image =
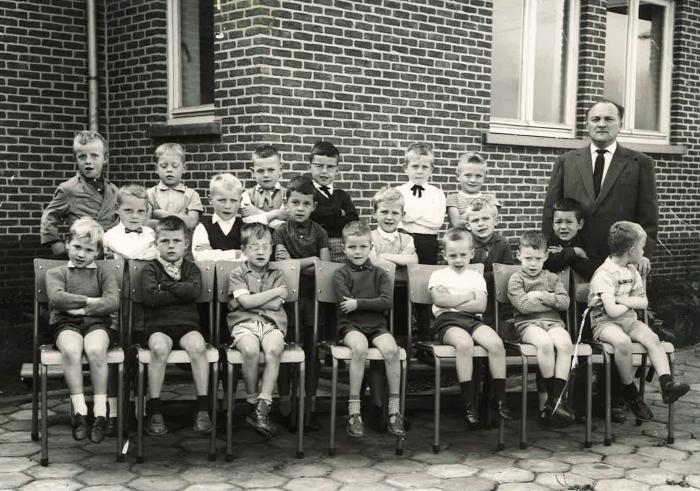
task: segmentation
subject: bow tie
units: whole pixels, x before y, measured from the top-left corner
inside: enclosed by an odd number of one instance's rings
[[[417,195],[419,199],[420,198],[422,197],[422,194],[425,189],[423,186],[419,185],[415,185],[411,187],[413,194],[414,198]]]
[[[127,234],[131,233],[140,234],[142,233],[142,227],[138,227],[140,228],[133,230],[129,229],[125,229],[125,233]]]

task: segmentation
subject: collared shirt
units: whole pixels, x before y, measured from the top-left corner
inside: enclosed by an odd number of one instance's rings
[[[446,204],[446,208],[457,208],[460,217],[466,221],[466,211],[473,201],[477,199],[481,199],[487,201],[500,209],[501,205],[500,201],[493,194],[480,192],[473,194],[468,194],[461,190],[451,194],[447,197]]]
[[[211,260],[216,261],[221,260],[236,261],[241,259],[241,251],[238,249],[225,250],[221,249],[211,249],[211,244],[209,236],[205,227],[201,222],[195,228],[192,238],[192,250],[193,256],[196,261],[200,261]],[[224,234],[228,236],[235,224],[237,217],[234,216],[231,220],[224,220],[216,214],[212,214],[212,224],[219,227]],[[208,248],[198,251],[197,248],[200,244]]]
[[[261,272],[255,271],[246,261],[230,272],[228,292],[233,298],[229,301],[229,313],[227,317],[227,322],[230,329],[240,323],[252,320],[261,320],[268,323],[272,323],[279,329],[286,333],[287,329],[287,317],[283,306],[278,310],[258,308],[244,309],[237,299],[243,295],[255,294],[276,288],[285,285],[283,274],[273,267],[269,266]]]
[[[156,246],[155,233],[153,229],[143,225],[140,232],[128,232],[122,222],[120,222],[115,226],[104,234],[103,243],[106,255],[110,254],[115,254],[125,259],[151,260],[158,257],[158,251]]]
[[[104,188],[102,193],[98,192],[95,187],[87,183],[85,178],[78,172],[74,177],[60,184],[56,190],[51,201],[43,211],[40,228],[41,244],[49,244],[61,240],[60,225],[71,226],[78,218],[89,217],[94,218],[106,231],[113,227],[119,221],[116,213],[117,205],[117,187],[108,180],[104,178]]]
[[[157,260],[163,267],[166,273],[174,280],[179,281],[181,278],[181,269],[183,262],[182,258],[177,261],[173,263],[166,261],[159,256],[158,255]]]
[[[317,181],[312,180],[314,187],[320,192],[324,194],[332,195],[333,193],[333,185],[332,183],[329,185],[324,187],[329,188],[325,191],[320,188],[323,187],[323,186],[316,182]]]
[[[447,289],[449,293],[458,293],[481,292],[487,295],[487,289],[486,282],[483,276],[474,270],[466,269],[459,273],[448,267],[436,270],[431,274],[428,285],[428,289],[439,287],[443,287]],[[432,308],[433,313],[436,317],[445,312],[461,312],[455,308],[443,308],[433,305]]]
[[[153,210],[161,209],[171,213],[180,214],[188,213],[190,211],[197,211],[202,213],[204,210],[201,200],[197,192],[193,189],[186,187],[183,183],[179,183],[176,187],[171,188],[159,181],[158,185],[152,187],[147,191],[148,201]]]
[[[404,198],[404,208],[405,214],[402,228],[407,232],[414,234],[424,234],[437,235],[444,222],[446,210],[446,199],[444,193],[437,187],[427,183],[423,185],[422,197],[413,196],[412,188],[415,184],[410,181],[397,187]]]
[[[327,232],[318,224],[310,219],[300,223],[290,220],[273,232],[273,244],[276,246],[282,245],[288,251],[292,259],[298,259],[310,257],[319,256],[321,249],[329,248],[329,241]]]
[[[286,189],[276,182],[273,190],[265,190],[259,185],[243,192],[241,198],[241,207],[252,205],[265,212],[284,208],[284,202],[286,193]],[[276,218],[269,222],[265,213],[260,213],[243,218],[243,223],[260,223],[267,224],[272,228],[277,228],[285,222]]]
[[[600,301],[601,295],[606,293],[615,296],[630,296],[642,298],[646,298],[646,292],[642,278],[633,265],[619,266],[609,256],[595,272],[591,280],[588,301],[589,306],[591,306],[591,321],[593,328],[605,322],[618,323],[638,319],[635,310],[631,309],[617,317],[613,318],[608,315]]]
[[[603,149],[607,151],[604,154],[605,161],[601,183],[604,182],[605,178],[610,166],[612,159],[617,147],[617,142],[615,141],[611,144]],[[595,171],[595,162],[598,155],[597,150],[600,149],[592,143],[590,145],[590,149],[592,165],[592,170]]]

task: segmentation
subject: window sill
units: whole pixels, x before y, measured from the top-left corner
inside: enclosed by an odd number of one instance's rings
[[[221,122],[217,120],[212,122],[200,123],[168,124],[159,124],[151,125],[149,129],[149,136],[153,139],[158,139],[176,137],[199,136],[221,136]]]
[[[483,136],[483,143],[493,145],[523,146],[530,147],[566,149],[575,149],[589,145],[590,141],[586,139],[562,138],[539,137],[507,134],[486,132]],[[630,141],[620,141],[622,145],[628,148],[645,153],[650,154],[684,155],[687,151],[686,147],[681,145],[656,144],[644,143],[637,143]]]

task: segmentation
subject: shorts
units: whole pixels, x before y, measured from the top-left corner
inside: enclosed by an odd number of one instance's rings
[[[634,318],[620,319],[615,321],[611,321],[605,320],[593,325],[592,329],[593,333],[593,339],[598,340],[602,332],[606,326],[611,325],[615,325],[621,328],[624,333],[628,335],[633,330],[635,322],[636,323],[640,321],[635,317]]]
[[[344,251],[343,242],[341,237],[329,237],[329,245],[331,260],[332,262],[341,263],[345,263],[347,259]]]
[[[433,339],[439,343],[444,344],[444,336],[449,328],[456,327],[463,329],[471,336],[476,329],[481,325],[485,325],[481,318],[474,314],[466,312],[444,312],[437,317],[433,322],[431,328],[433,335]]]
[[[113,329],[108,328],[102,324],[95,324],[85,327],[78,323],[64,322],[57,326],[54,333],[54,343],[56,342],[60,333],[64,331],[69,330],[77,333],[84,337],[91,332],[98,330],[103,330],[108,336],[110,345],[117,343],[119,339],[118,333]]]
[[[374,339],[384,334],[388,334],[390,332],[384,327],[376,327],[362,328],[355,326],[347,326],[342,328],[338,332],[338,343],[341,345],[345,337],[349,332],[356,331],[361,333],[365,335],[370,345]]]
[[[516,334],[518,339],[522,339],[526,329],[531,326],[535,326],[540,328],[546,332],[553,328],[559,327],[565,329],[567,329],[563,322],[554,320],[538,319],[540,320],[534,320],[519,322],[515,325]]]
[[[231,336],[231,347],[235,347],[238,342],[244,337],[248,336],[256,338],[260,342],[268,335],[280,336],[284,342],[284,333],[272,323],[254,319],[241,322],[233,326]]]
[[[170,326],[162,326],[155,328],[146,329],[145,335],[144,337],[147,343],[153,333],[160,333],[169,337],[172,341],[174,347],[180,347],[180,341],[187,333],[194,331],[198,331],[196,327],[185,325],[174,325]]]

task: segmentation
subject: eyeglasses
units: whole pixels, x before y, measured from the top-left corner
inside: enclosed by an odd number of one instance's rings
[[[312,167],[317,170],[325,170],[332,171],[337,170],[338,166],[333,164],[327,165],[329,164],[311,164]]]
[[[272,244],[256,244],[252,245],[248,245],[247,248],[248,249],[254,252],[262,252],[266,251],[271,250],[272,246]]]

